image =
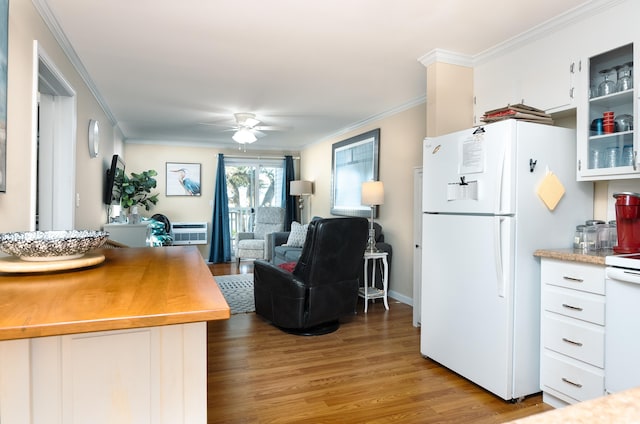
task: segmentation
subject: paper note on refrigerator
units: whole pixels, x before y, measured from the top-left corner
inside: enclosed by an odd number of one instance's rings
[[[484,172],[485,152],[485,145],[484,136],[481,134],[475,134],[462,140],[461,139],[459,150],[460,154],[458,172],[460,174],[480,173]]]
[[[549,210],[553,211],[566,191],[563,185],[559,180],[556,175],[551,172],[548,172],[541,182],[537,190],[537,194]]]

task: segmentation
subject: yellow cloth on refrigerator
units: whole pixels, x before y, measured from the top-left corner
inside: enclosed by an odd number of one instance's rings
[[[566,191],[563,185],[554,173],[548,172],[538,187],[537,194],[549,210],[553,211]]]

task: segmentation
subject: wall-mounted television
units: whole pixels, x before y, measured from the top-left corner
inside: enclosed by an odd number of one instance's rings
[[[121,195],[122,195],[121,190],[125,168],[125,162],[118,154],[114,154],[111,161],[110,167],[107,171],[106,176],[106,182],[104,192],[104,203],[108,205],[113,205],[111,204],[120,205]]]

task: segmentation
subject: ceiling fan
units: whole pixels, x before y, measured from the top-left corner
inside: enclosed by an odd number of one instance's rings
[[[270,131],[285,130],[288,128],[282,127],[260,125],[261,121],[257,119],[253,113],[234,113],[235,123],[228,129],[225,131],[234,131],[232,138],[235,141],[240,144],[250,144],[254,142],[258,139],[266,135],[263,131]],[[204,125],[227,126],[222,124],[214,123],[203,123]]]

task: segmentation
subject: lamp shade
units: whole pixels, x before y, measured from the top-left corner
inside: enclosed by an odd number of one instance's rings
[[[384,204],[384,184],[380,181],[368,181],[363,183],[362,182],[361,193],[361,203],[364,205],[380,205]]]
[[[249,144],[255,142],[257,139],[255,135],[248,129],[244,128],[242,128],[237,131],[236,131],[232,137],[233,140],[241,144]]]
[[[303,195],[312,194],[312,182],[310,181],[298,180],[294,180],[290,182],[290,195]]]

